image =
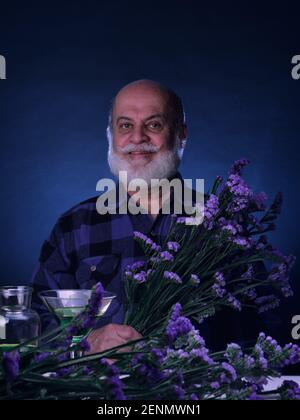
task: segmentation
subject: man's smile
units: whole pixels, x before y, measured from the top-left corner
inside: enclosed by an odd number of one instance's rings
[[[139,158],[151,155],[152,155],[156,152],[142,151],[131,151],[133,152],[130,152],[127,154],[131,156],[131,158]]]

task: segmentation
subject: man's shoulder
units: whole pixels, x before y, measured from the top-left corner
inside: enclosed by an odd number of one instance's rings
[[[103,215],[98,213],[96,205],[99,195],[84,200],[73,206],[62,214],[58,219],[58,224],[63,232],[69,232],[73,230],[78,229],[83,225],[94,225],[102,223],[109,223],[111,220],[111,215],[107,213]]]
[[[95,196],[86,199],[74,205],[63,213],[61,215],[62,218],[65,217],[81,212],[91,212],[96,211],[96,203],[99,196]]]

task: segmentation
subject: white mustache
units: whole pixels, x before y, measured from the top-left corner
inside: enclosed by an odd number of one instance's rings
[[[133,144],[127,144],[129,145],[122,147],[124,148],[118,148],[118,152],[119,151],[124,154],[127,154],[133,152],[158,152],[160,148],[160,147],[148,144],[135,145]]]

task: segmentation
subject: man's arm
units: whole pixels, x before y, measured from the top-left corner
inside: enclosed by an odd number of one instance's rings
[[[42,324],[42,330],[48,329],[57,326],[57,323],[54,317],[45,306],[39,297],[38,293],[45,290],[56,289],[78,289],[74,274],[74,269],[68,256],[67,253],[65,241],[60,226],[60,222],[58,221],[52,230],[49,238],[44,243],[41,249],[39,260],[32,277],[30,283],[33,288],[33,302],[32,307],[39,313]]]

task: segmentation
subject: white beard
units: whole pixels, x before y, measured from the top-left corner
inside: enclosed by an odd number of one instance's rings
[[[108,159],[108,163],[111,171],[117,178],[120,171],[126,171],[128,183],[137,178],[142,178],[150,187],[152,179],[167,179],[176,173],[182,158],[183,150],[180,144],[180,140],[176,139],[173,149],[157,153],[152,160],[141,167],[136,168],[127,161],[126,157],[115,153],[112,144],[112,139],[109,140]]]

